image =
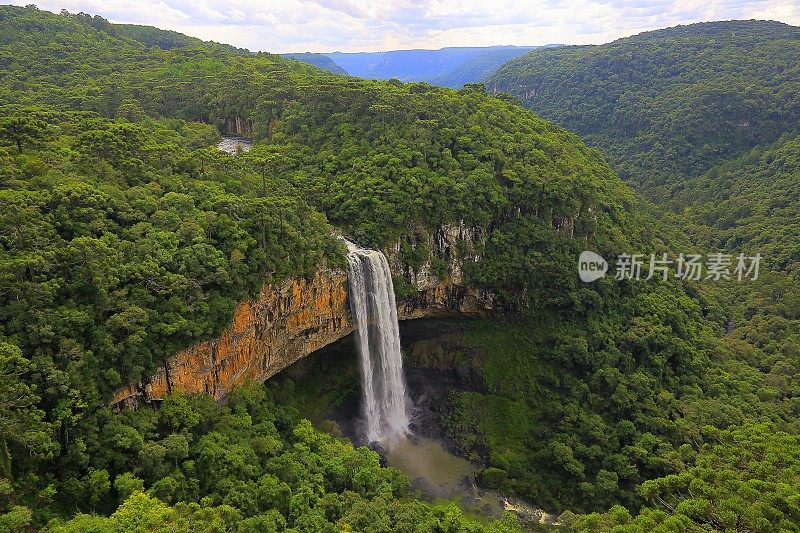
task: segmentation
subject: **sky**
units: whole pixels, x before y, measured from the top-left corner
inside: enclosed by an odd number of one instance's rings
[[[293,52],[372,51],[419,48],[434,49],[451,46],[574,44],[598,44],[649,30],[702,21],[740,19],[770,19],[800,26],[800,0],[576,0],[572,1],[542,0],[177,0],[33,0],[39,8],[57,12],[63,9],[103,16],[113,22],[150,25],[253,50],[277,53]],[[31,4],[31,0],[10,0],[14,5]]]

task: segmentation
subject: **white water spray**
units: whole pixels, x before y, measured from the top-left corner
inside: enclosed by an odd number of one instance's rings
[[[351,308],[356,330],[362,377],[364,418],[366,423],[366,436],[370,442],[391,440],[406,435],[409,422],[409,410],[402,364],[397,313],[390,269],[386,257],[379,251],[362,249],[347,241],[348,253]]]

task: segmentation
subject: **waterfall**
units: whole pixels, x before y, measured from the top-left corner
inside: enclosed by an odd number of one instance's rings
[[[409,411],[402,365],[398,321],[391,275],[387,259],[380,251],[362,249],[347,241],[348,248],[349,276],[351,308],[356,330],[362,378],[364,415],[366,426],[366,436],[370,442],[387,440],[405,435],[409,422]]]

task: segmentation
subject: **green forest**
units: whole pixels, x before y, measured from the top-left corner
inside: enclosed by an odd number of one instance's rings
[[[112,24],[100,17],[0,5],[0,531],[104,532],[109,531],[519,531],[512,514],[490,519],[463,511],[458,502],[425,500],[400,471],[382,466],[379,454],[309,423],[305,406],[325,402],[312,386],[295,392],[278,382],[237,387],[221,405],[207,395],[170,394],[157,408],[119,409],[108,405],[115,390],[149,377],[179,350],[219,336],[232,321],[236,304],[254,297],[262,285],[347,265],[338,233],[375,248],[422,241],[443,224],[462,224],[487,231],[478,261],[464,266],[465,283],[497,295],[498,317],[464,323],[442,350],[413,349],[405,356],[416,366],[468,365],[481,375],[481,390],[452,390],[440,412],[440,423],[460,454],[481,464],[481,485],[523,498],[558,516],[562,531],[792,531],[800,529],[800,375],[800,200],[796,188],[800,174],[798,28],[776,23],[739,22],[704,24],[652,32],[601,46],[542,49],[507,63],[486,86],[472,83],[457,91],[421,83],[359,80],[269,53],[256,53],[145,26]],[[574,266],[582,249],[604,255],[727,250],[765,255],[764,271],[757,281],[737,284],[685,280],[580,282]],[[228,123],[236,118],[252,126],[253,149],[237,156],[215,149]],[[420,247],[399,246],[404,263],[419,267]],[[416,288],[396,278],[397,299],[409,298]]]
[[[511,93],[530,109],[580,135],[587,142],[602,149],[617,172],[646,196],[658,200],[668,197],[670,188],[754,147],[776,141],[782,134],[795,131],[800,120],[800,67],[795,59],[800,53],[800,29],[779,22],[763,21],[729,21],[694,24],[644,33],[598,46],[571,46],[541,49],[507,62],[486,84],[491,90]]]
[[[797,135],[798,92],[796,51],[800,41],[800,29],[775,22],[735,21],[697,24],[649,32],[603,45],[540,50],[507,63],[487,85],[493,90],[509,91],[525,106],[574,131],[606,154],[611,165],[644,198],[639,206],[652,217],[656,233],[672,251],[745,251],[764,255],[767,268],[755,283],[706,284],[697,288],[723,316],[724,332],[711,352],[718,362],[705,368],[701,395],[678,411],[682,423],[705,411],[709,418],[691,425],[714,436],[704,444],[692,442],[696,455],[671,467],[672,473],[639,483],[636,494],[647,502],[637,513],[617,505],[605,513],[576,518],[574,528],[590,531],[620,529],[634,531],[703,529],[741,531],[797,530],[798,518],[769,508],[778,501],[790,507],[797,478],[795,459],[797,371],[800,346],[798,216],[800,205],[795,191],[800,175],[800,146]],[[789,491],[767,503],[761,497]],[[688,401],[694,394],[687,391],[676,395]]]

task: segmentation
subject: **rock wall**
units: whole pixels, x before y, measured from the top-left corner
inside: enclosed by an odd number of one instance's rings
[[[429,317],[460,316],[484,316],[495,307],[492,295],[487,291],[468,287],[464,281],[464,264],[478,262],[486,235],[483,228],[466,226],[463,222],[458,224],[445,224],[432,233],[423,230],[395,243],[385,253],[394,274],[410,282],[417,289],[417,293],[397,303],[399,315],[406,319]],[[404,250],[413,255],[419,249],[423,250],[424,259],[415,269],[404,255]],[[437,261],[441,271],[434,272]]]
[[[485,230],[482,228],[467,226],[462,222],[458,224],[444,224],[431,233],[424,229],[396,242],[386,252],[392,271],[396,274],[403,276],[422,291],[439,285],[444,281],[454,284],[462,284],[464,280],[463,267],[465,263],[478,261],[485,237]],[[424,250],[425,260],[415,269],[404,255],[404,248],[412,253],[420,247]],[[442,279],[434,271],[434,265],[437,260],[447,267]]]
[[[253,121],[250,119],[246,119],[239,116],[227,117],[218,119],[217,124],[220,130],[227,135],[236,135],[244,137],[252,137],[253,131]]]
[[[217,399],[223,399],[234,385],[250,380],[264,381],[303,357],[350,334],[354,328],[350,319],[347,274],[341,270],[328,269],[319,271],[312,279],[290,279],[280,284],[263,286],[257,299],[237,306],[232,325],[217,339],[200,343],[175,355],[152,377],[141,383],[131,385],[119,391],[111,402],[121,406],[134,406],[141,401],[159,400],[174,390],[188,393],[207,392]],[[459,226],[445,226],[428,238],[429,258],[416,269],[407,268],[400,259],[400,245],[394,246],[387,254],[394,275],[404,277],[419,289],[414,295],[397,303],[400,320],[428,317],[461,316],[483,317],[493,311],[493,296],[487,292],[466,287],[463,282],[462,261],[478,259],[471,251],[477,237],[475,231]],[[431,262],[437,257],[447,262],[447,274],[440,279],[431,272]],[[456,249],[462,250],[457,258]]]

